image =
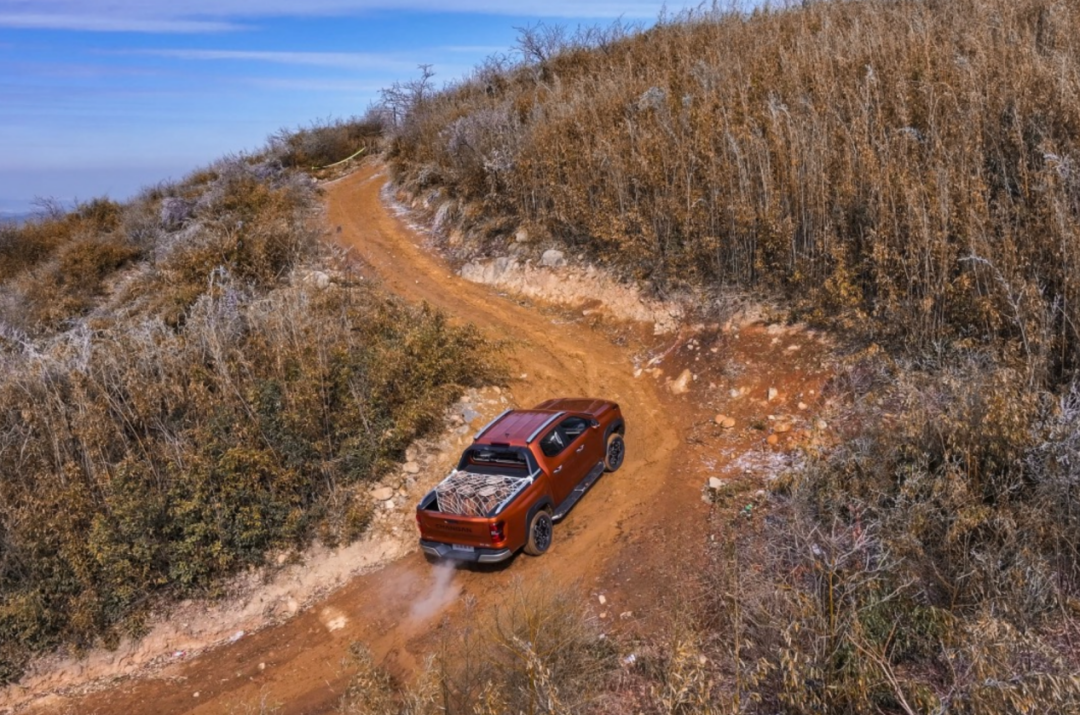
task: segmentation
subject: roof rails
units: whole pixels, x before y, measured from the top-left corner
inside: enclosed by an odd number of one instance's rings
[[[474,441],[478,440],[482,435],[507,414],[513,411],[512,408],[504,411],[498,415],[476,433],[473,438]]]
[[[543,423],[530,435],[526,441],[526,444],[531,444],[534,439],[547,427],[554,421],[566,414],[565,411],[561,411],[554,414],[547,420]]]

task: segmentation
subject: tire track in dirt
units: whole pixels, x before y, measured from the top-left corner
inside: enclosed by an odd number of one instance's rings
[[[631,349],[614,345],[603,331],[579,323],[560,321],[456,277],[448,266],[419,246],[419,237],[383,206],[379,195],[385,180],[380,164],[372,164],[326,187],[327,221],[336,240],[349,249],[366,274],[375,275],[386,288],[410,300],[427,302],[459,320],[472,322],[510,346],[505,357],[516,403],[526,407],[553,396],[596,396],[618,400],[627,419],[628,460],[618,473],[605,476],[556,529],[553,549],[541,559],[519,555],[504,568],[479,571],[457,570],[450,585],[451,593],[475,598],[474,615],[497,603],[500,595],[515,577],[560,588],[577,581],[588,585],[611,570],[623,553],[633,551],[635,569],[620,571],[620,586],[642,604],[660,597],[668,586],[653,568],[669,560],[665,523],[676,514],[702,510],[697,489],[701,478],[678,472],[677,456],[689,415],[673,415],[655,381],[634,378]],[[331,712],[337,704],[349,676],[343,661],[352,642],[361,641],[393,672],[407,676],[435,644],[434,627],[444,615],[452,622],[465,617],[458,598],[427,618],[415,618],[411,605],[427,597],[437,574],[418,551],[373,573],[359,577],[298,616],[148,677],[119,682],[114,688],[78,698],[51,698],[30,711],[108,715],[243,712],[260,702],[279,704],[283,715]]]

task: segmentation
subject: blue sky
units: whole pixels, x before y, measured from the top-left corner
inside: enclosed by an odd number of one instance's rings
[[[120,200],[159,180],[180,177],[224,154],[258,148],[270,133],[320,120],[362,114],[385,85],[416,76],[419,63],[433,64],[437,83],[459,78],[490,53],[511,51],[519,27],[542,22],[569,26],[607,24],[620,17],[626,22],[652,24],[664,7],[663,1],[551,0],[445,0],[0,0],[0,211],[23,211],[37,198],[83,200],[104,195]],[[697,3],[667,2],[669,13]]]

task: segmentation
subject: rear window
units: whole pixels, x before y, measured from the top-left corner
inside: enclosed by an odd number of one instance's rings
[[[521,451],[484,447],[473,447],[467,454],[468,465],[498,467],[502,468],[509,467],[527,469],[527,463],[524,455]]]

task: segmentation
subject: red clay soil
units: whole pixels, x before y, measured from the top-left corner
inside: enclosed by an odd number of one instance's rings
[[[821,365],[827,349],[809,333],[753,327],[654,339],[646,326],[616,326],[500,296],[492,289],[463,281],[381,202],[380,192],[386,180],[381,164],[371,164],[326,188],[329,234],[352,251],[360,270],[409,300],[429,302],[459,320],[468,320],[510,345],[507,357],[515,402],[526,407],[553,396],[594,396],[618,400],[627,419],[627,460],[620,472],[603,477],[555,531],[554,547],[540,559],[519,555],[501,569],[455,571],[450,586],[451,597],[419,613],[415,605],[430,592],[437,572],[418,552],[352,582],[293,619],[148,676],[116,682],[111,688],[84,695],[52,695],[27,712],[102,715],[257,712],[260,701],[275,705],[283,715],[330,713],[337,707],[349,676],[346,660],[350,644],[360,641],[395,674],[405,679],[435,646],[437,625],[445,618],[452,627],[466,617],[462,596],[476,599],[468,617],[481,618],[515,578],[556,588],[579,584],[584,593],[605,594],[605,607],[590,599],[612,628],[632,628],[646,633],[662,625],[672,600],[671,574],[702,563],[710,506],[702,501],[702,487],[711,476],[744,480],[795,436],[802,439],[826,373]],[[673,395],[667,382],[688,367],[697,375],[687,394]],[[635,372],[635,361],[671,350],[658,367],[663,373]],[[765,444],[775,425],[789,421],[796,429],[778,433],[779,447]],[[712,419],[719,411],[736,418],[736,427],[726,430]],[[770,386],[779,391],[771,402],[766,398]]]

